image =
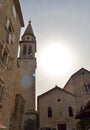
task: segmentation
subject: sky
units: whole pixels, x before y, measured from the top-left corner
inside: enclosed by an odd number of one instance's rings
[[[25,29],[28,24],[29,19],[30,20],[32,25],[33,30],[36,37],[37,45],[37,51],[36,55],[37,59],[36,80],[36,87],[37,95],[39,95],[51,89],[56,85],[62,88],[64,87],[64,86],[72,75],[77,71],[82,68],[84,68],[90,71],[90,60],[89,62],[90,56],[90,5],[90,0],[20,0],[25,26],[26,27],[22,28],[21,35],[22,35]]]

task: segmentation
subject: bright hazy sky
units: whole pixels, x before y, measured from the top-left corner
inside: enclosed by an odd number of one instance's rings
[[[29,20],[31,20],[32,27],[37,40],[37,55],[36,53],[37,61],[37,75],[36,79],[37,95],[41,94],[48,90],[52,88],[56,85],[62,88],[63,88],[66,83],[71,76],[73,74],[77,71],[83,67],[84,68],[90,70],[90,0],[20,0],[24,20],[25,24],[25,28],[22,29],[22,34],[25,29],[27,25]],[[60,51],[58,50],[59,46],[60,44]],[[46,72],[45,67],[46,65],[47,70]],[[58,69],[61,68],[57,72],[57,67]],[[42,55],[43,57],[44,60],[42,60]],[[56,53],[60,52],[62,53]],[[51,47],[51,52],[50,50]]]

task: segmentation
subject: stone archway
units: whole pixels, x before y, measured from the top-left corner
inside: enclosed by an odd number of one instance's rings
[[[24,125],[24,130],[34,130],[34,121],[29,118],[28,120],[25,120]]]

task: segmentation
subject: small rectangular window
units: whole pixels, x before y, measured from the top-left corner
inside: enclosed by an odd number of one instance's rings
[[[13,4],[12,10],[14,18],[16,18],[16,10],[14,5]]]
[[[2,7],[2,4],[4,0],[0,0],[0,7]]]
[[[14,43],[15,43],[15,34],[13,32],[11,42]]]
[[[2,51],[3,45],[0,44],[0,59],[2,55]]]
[[[9,44],[14,43],[15,43],[15,37],[14,30],[12,26],[11,22],[9,18],[7,18],[5,28],[6,26],[7,32],[7,41]]]
[[[2,105],[4,98],[4,83],[0,77],[0,107],[2,107]]]
[[[0,85],[0,104],[3,100],[3,96],[4,92],[4,87],[2,87],[1,83]]]
[[[9,44],[11,44],[11,41],[12,37],[10,31],[8,34],[8,39],[7,39]]]
[[[9,56],[8,61],[8,63],[7,68],[11,70],[13,69],[14,59],[13,58]]]
[[[8,50],[5,46],[5,45],[1,48],[0,55],[0,59],[3,65],[6,66],[8,62],[8,58],[9,54]]]
[[[5,48],[3,50],[3,54],[1,60],[4,64],[6,66],[7,65],[8,55],[8,54]]]
[[[5,25],[8,30],[10,23],[9,17],[6,22],[6,25]]]

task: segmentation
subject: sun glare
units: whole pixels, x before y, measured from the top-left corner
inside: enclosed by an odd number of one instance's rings
[[[47,74],[56,75],[61,75],[66,72],[69,71],[69,70],[72,65],[73,60],[72,62],[72,56],[68,50],[64,47],[57,44],[53,44],[53,45],[48,46],[45,48],[44,49],[42,52],[41,56],[40,57],[40,64],[42,68]]]

